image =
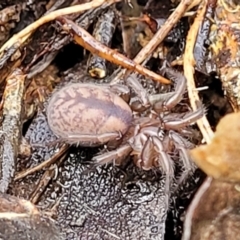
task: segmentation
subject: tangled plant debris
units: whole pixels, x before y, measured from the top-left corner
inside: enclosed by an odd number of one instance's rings
[[[1,195],[0,214],[4,228],[0,228],[0,235],[6,237],[5,229],[9,229],[8,239],[39,239],[39,232],[34,230],[36,226],[57,239],[174,239],[206,239],[221,238],[224,229],[236,235],[240,217],[233,210],[238,208],[239,194],[238,186],[239,176],[237,165],[239,154],[235,144],[238,140],[238,112],[221,120],[214,135],[216,124],[227,112],[238,111],[239,105],[239,10],[239,4],[232,0],[194,0],[170,1],[145,0],[109,0],[53,1],[49,0],[23,1],[7,0],[0,4],[0,74],[1,108],[0,187]],[[71,144],[58,136],[46,117],[50,100],[69,84],[80,86],[106,86],[117,94],[131,107],[132,125],[124,132],[105,132],[102,146]],[[66,119],[62,126],[78,124],[84,111],[77,112],[75,119],[68,118],[71,107],[77,103],[80,110],[80,102],[68,102],[77,99],[73,90],[62,106]],[[5,204],[9,199],[35,209],[36,216],[25,214],[23,219],[19,219],[19,213],[12,204],[7,211],[3,210]],[[87,136],[81,131],[85,126],[79,126],[76,133],[71,133],[75,143],[81,143],[83,139],[100,139],[97,134]],[[205,209],[211,209],[215,198],[219,203],[210,217]],[[221,192],[227,191],[233,200],[224,202]],[[14,230],[19,224],[30,231],[23,231],[25,235]],[[108,110],[106,120],[112,115],[121,116]],[[88,109],[96,107],[91,100]],[[100,116],[88,119],[94,123]],[[9,221],[10,216],[15,220],[16,226]],[[209,176],[201,186],[205,176],[204,172]],[[94,126],[100,126],[100,119]],[[38,210],[31,204],[38,204]],[[221,202],[228,207],[222,208]],[[20,198],[29,199],[29,203]],[[204,198],[204,204],[199,201]],[[191,158],[197,163],[196,167]],[[71,128],[63,130],[68,132]]]

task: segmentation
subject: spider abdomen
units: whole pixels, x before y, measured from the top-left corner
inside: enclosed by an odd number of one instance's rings
[[[47,115],[49,126],[53,133],[61,139],[70,144],[78,144],[84,146],[94,146],[103,144],[125,134],[132,122],[132,113],[131,109],[127,103],[117,95],[112,92],[108,89],[99,85],[76,83],[70,83],[53,94],[49,101],[47,108]]]

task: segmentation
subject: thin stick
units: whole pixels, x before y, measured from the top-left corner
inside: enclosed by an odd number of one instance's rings
[[[161,27],[154,36],[148,43],[138,54],[134,59],[134,62],[140,64],[146,59],[151,56],[154,51],[158,46],[165,38],[179,20],[185,13],[188,8],[192,2],[192,0],[182,0],[180,4],[178,6]],[[114,84],[120,80],[125,73],[125,69],[121,71],[117,75],[111,82],[111,84]]]
[[[132,71],[137,72],[156,81],[166,84],[170,84],[172,82],[171,81],[151,71],[144,67],[139,64],[137,64],[132,60],[125,56],[110,48],[98,41],[94,38],[85,30],[76,24],[72,21],[64,17],[60,17],[62,18],[57,18],[57,22],[58,20],[62,25],[62,29],[69,33],[72,36],[76,43],[80,45],[85,49],[89,51],[93,54],[96,55],[113,63],[119,65]]]
[[[15,181],[23,178],[29,175],[34,173],[35,172],[42,170],[44,168],[49,166],[55,162],[60,157],[65,153],[66,153],[69,148],[67,145],[63,145],[59,151],[55,154],[52,157],[36,166],[25,170],[17,174],[14,179]]]
[[[36,204],[39,200],[42,195],[45,192],[46,188],[51,180],[53,180],[56,174],[57,176],[58,172],[58,169],[57,171],[57,175],[55,169],[59,167],[63,162],[66,158],[66,153],[61,156],[61,157],[55,164],[55,166],[53,165],[46,170],[42,176],[36,187],[32,193],[29,199],[32,203]]]
[[[26,41],[33,32],[42,25],[46,23],[54,20],[58,17],[69,14],[78,13],[91,9],[96,8],[103,4],[103,3],[107,3],[111,4],[122,0],[95,0],[88,3],[82,4],[77,5],[66,8],[60,9],[49,13],[49,14],[45,15],[25,28],[23,30],[16,34],[3,45],[0,50],[0,55],[6,49],[8,49],[13,45],[18,42],[22,44]]]
[[[192,2],[192,0],[182,0],[181,2],[175,10],[169,17],[163,25],[157,32],[150,41],[137,55],[134,60],[135,61],[139,63],[141,63],[148,57],[149,57],[158,46],[165,38],[179,20],[184,14]]]
[[[188,33],[185,51],[183,59],[183,63],[184,73],[187,80],[188,93],[192,109],[196,111],[198,108],[197,104],[200,100],[198,93],[198,91],[196,91],[196,87],[194,79],[194,75],[195,71],[194,68],[195,62],[193,54],[195,43],[199,29],[204,17],[206,11],[207,5],[207,0],[204,0],[198,14],[194,20],[194,22],[191,27]],[[210,143],[212,138],[214,134],[206,117],[207,116],[203,116],[200,120],[197,121],[198,126],[201,132],[206,143]]]

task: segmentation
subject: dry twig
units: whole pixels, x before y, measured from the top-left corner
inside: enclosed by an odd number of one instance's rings
[[[6,86],[3,95],[3,106],[1,119],[0,136],[1,140],[0,153],[0,192],[6,192],[12,179],[15,172],[16,165],[16,161],[18,154],[18,150],[20,142],[22,122],[23,105],[23,101],[25,90],[25,79],[26,77],[21,70],[17,68],[9,75],[6,81]]]
[[[151,40],[138,54],[134,59],[134,62],[141,64],[145,59],[149,58],[160,43],[164,40],[167,35],[172,29],[178,21],[181,18],[192,3],[192,0],[182,0],[181,2],[171,15],[169,17],[166,21],[157,32]],[[111,85],[116,83],[122,78],[125,73],[125,69],[124,69],[111,81]],[[199,3],[195,0],[195,4]],[[127,73],[125,76],[126,77]]]
[[[69,148],[69,146],[65,145],[63,145],[60,150],[49,159],[43,162],[36,166],[25,170],[17,174],[14,179],[15,181],[25,177],[29,175],[34,173],[35,172],[42,170],[44,168],[48,167],[52,164],[56,162],[62,155],[66,153]]]
[[[58,170],[59,166],[63,163],[66,158],[66,156],[67,152],[60,157],[56,163],[56,164],[51,165],[48,170],[46,170],[44,174],[43,174],[36,187],[31,194],[30,199],[29,199],[32,203],[37,204],[41,196],[44,192],[50,181],[55,179],[54,178],[58,176]]]
[[[109,48],[103,44],[92,37],[87,31],[80,27],[72,21],[66,18],[62,17],[56,19],[62,24],[62,28],[72,36],[76,43],[83,47],[87,50],[91,52],[93,54],[98,56],[111,62],[119,65],[132,71],[135,71],[152,79],[159,82],[166,84],[170,84],[172,82],[167,79],[157,74],[138,64],[137,64],[132,60],[119,53],[116,51]]]
[[[195,72],[194,68],[195,62],[193,54],[193,52],[197,35],[205,14],[207,6],[207,0],[205,0],[199,9],[199,12],[194,21],[188,33],[185,51],[184,55],[183,60],[184,73],[187,80],[188,92],[190,102],[192,109],[196,111],[198,107],[197,104],[200,100],[198,95],[198,91],[196,89],[194,78],[194,72]],[[208,143],[210,143],[212,138],[214,134],[206,117],[207,116],[203,116],[200,120],[197,121],[198,126],[203,136],[204,140]]]
[[[0,56],[4,51],[4,50],[8,49],[12,46],[17,43],[23,44],[35,30],[44,24],[54,20],[58,17],[65,15],[76,13],[78,13],[91,9],[96,8],[103,4],[104,3],[113,3],[121,1],[122,0],[95,0],[88,3],[73,6],[57,10],[49,13],[50,14],[45,15],[36,21],[29,25],[20,32],[16,34],[3,45],[0,50]]]

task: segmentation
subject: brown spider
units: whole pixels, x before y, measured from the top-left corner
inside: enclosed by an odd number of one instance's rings
[[[185,170],[190,168],[191,164],[186,150],[193,146],[183,137],[178,133],[185,134],[185,128],[190,125],[203,116],[204,112],[204,108],[200,107],[197,111],[184,114],[175,114],[169,112],[182,100],[183,95],[186,90],[186,80],[183,75],[168,67],[165,67],[165,72],[168,78],[174,81],[175,87],[175,92],[165,94],[147,95],[140,83],[133,78],[128,80],[129,85],[138,91],[142,104],[138,101],[130,102],[130,105],[136,110],[147,113],[147,116],[141,117],[142,116],[133,117],[132,110],[127,103],[113,92],[127,90],[124,86],[107,86],[79,83],[69,84],[52,95],[47,108],[47,116],[50,129],[62,140],[70,144],[75,144],[83,146],[95,146],[107,144],[109,150],[114,145],[114,149],[100,154],[94,157],[93,161],[100,165],[114,161],[116,165],[120,165],[126,158],[129,154],[133,156],[134,163],[140,168],[144,170],[149,170],[153,168],[161,168],[164,173],[171,179],[174,174],[174,165],[170,155],[173,151],[177,151],[183,161]]]

